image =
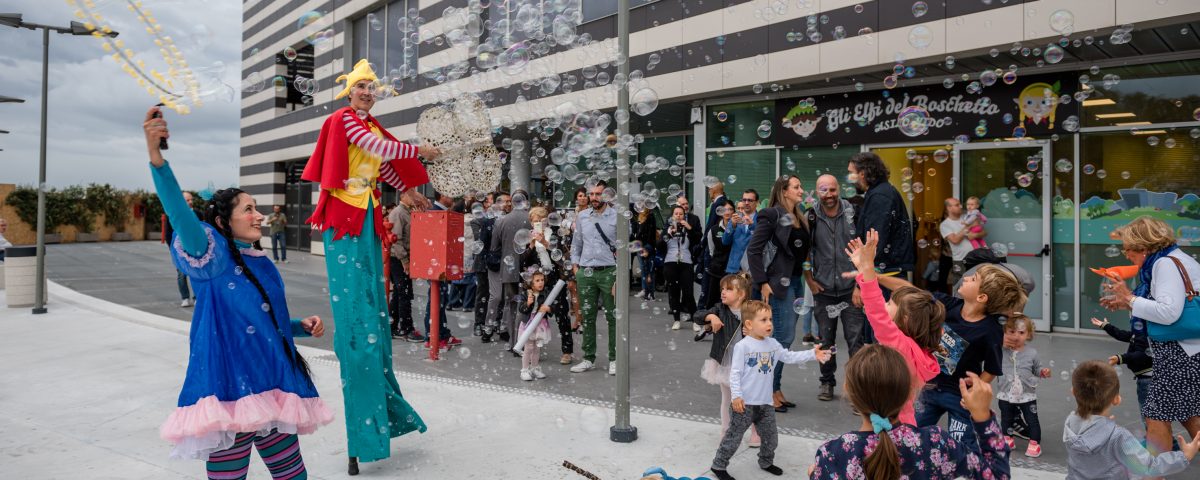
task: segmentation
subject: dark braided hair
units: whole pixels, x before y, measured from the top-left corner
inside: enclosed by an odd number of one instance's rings
[[[293,345],[284,338],[282,332],[284,328],[291,328],[290,325],[284,326],[279,325],[279,318],[264,288],[250,268],[248,268],[234,240],[230,226],[231,216],[238,203],[238,196],[245,192],[236,188],[227,188],[214,193],[206,209],[206,222],[225,238],[231,257],[246,277],[255,287],[263,300],[269,307],[268,313],[271,317],[281,338],[281,344],[288,359],[307,378],[311,380],[311,371],[307,362]],[[254,248],[261,250],[261,246],[255,241]]]

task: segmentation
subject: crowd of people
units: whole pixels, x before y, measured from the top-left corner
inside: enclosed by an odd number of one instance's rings
[[[446,308],[473,310],[472,334],[483,343],[499,343],[521,359],[520,380],[546,379],[539,351],[559,333],[563,365],[577,375],[596,369],[598,312],[606,313],[608,374],[616,375],[616,282],[638,280],[641,298],[655,298],[659,278],[665,282],[671,330],[690,321],[697,342],[711,341],[708,357],[698,360],[701,378],[719,388],[722,438],[710,468],[719,480],[733,479],[727,468],[747,429],[761,469],[778,476],[776,415],[798,406],[783,394],[783,363],[820,362],[819,402],[836,398],[837,326],[847,346],[843,392],[861,420],[859,427],[822,445],[808,474],[813,478],[1008,478],[1015,435],[1029,438],[1025,456],[1041,455],[1036,384],[1048,374],[1032,345],[1033,324],[1022,312],[1035,284],[1027,273],[987,250],[979,199],[969,199],[965,215],[957,199],[948,199],[942,230],[958,278],[947,291],[926,291],[908,282],[914,263],[912,221],[883,161],[873,153],[857,153],[848,159],[846,180],[860,195],[843,200],[838,176],[821,176],[809,208],[802,182],[793,174],[778,177],[765,198],[748,188],[733,203],[719,181],[710,184],[704,223],[684,196],[668,198],[669,214],[639,207],[628,238],[617,238],[616,189],[595,178],[574,193],[574,208],[556,211],[520,190],[457,200],[437,192],[429,200],[412,188],[427,182],[416,147],[396,141],[370,115],[374,75],[365,59],[344,77],[349,105],[329,116],[302,178],[322,185],[320,201],[308,223],[322,233],[345,408],[349,474],[390,455],[389,439],[428,427],[401,392],[393,370],[392,338],[446,349],[462,343],[447,324]],[[152,177],[174,232],[165,235],[188,307],[195,301],[189,363],[177,408],[162,426],[161,437],[175,444],[174,456],[206,459],[210,478],[244,478],[253,445],[276,478],[306,478],[298,437],[332,421],[293,338],[324,335],[325,323],[317,316],[290,318],[280,273],[258,244],[265,226],[281,240],[287,216],[259,214],[253,197],[235,188],[217,191],[200,211],[186,200],[158,145],[170,135],[156,106],[143,120]],[[1125,353],[1081,363],[1070,376],[1075,410],[1063,420],[1070,479],[1153,477],[1183,472],[1200,448],[1200,297],[1200,264],[1179,249],[1169,224],[1143,216],[1111,233],[1132,265],[1106,274],[1104,308],[1131,311],[1128,332],[1097,318],[1092,321],[1126,346]],[[423,332],[414,323],[411,266],[412,211],[456,210],[465,215],[463,279],[439,283],[438,305],[425,304]],[[1108,417],[1122,403],[1116,365],[1133,370],[1146,436],[1140,440]],[[383,215],[375,180],[387,182],[401,191],[400,202]],[[617,271],[617,257],[627,251],[639,260],[637,273]],[[438,343],[426,338],[435,307],[440,321]],[[1190,437],[1170,438],[1174,423],[1182,424]],[[581,358],[575,358],[574,334],[581,333]],[[435,158],[441,151],[424,146],[419,154]],[[798,337],[813,349],[790,350]],[[380,280],[386,273],[392,288],[389,299]]]

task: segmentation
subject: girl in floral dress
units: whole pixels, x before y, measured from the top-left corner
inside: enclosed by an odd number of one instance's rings
[[[851,402],[862,414],[862,425],[858,431],[849,432],[827,442],[818,449],[815,465],[809,471],[811,479],[845,479],[894,480],[904,478],[911,480],[964,478],[996,480],[1007,480],[1010,474],[1008,458],[1009,451],[999,427],[990,410],[992,395],[991,386],[972,373],[960,381],[960,389],[965,407],[970,412],[982,451],[975,451],[954,440],[947,431],[937,425],[921,428],[898,422],[900,412],[911,396],[911,377],[904,357],[894,349],[881,345],[868,345],[855,354],[847,364],[845,390]]]

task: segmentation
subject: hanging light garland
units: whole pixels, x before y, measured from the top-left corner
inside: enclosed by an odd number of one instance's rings
[[[166,73],[147,68],[144,61],[136,58],[136,54],[130,49],[125,47],[124,41],[107,36],[113,31],[108,21],[98,13],[94,0],[66,0],[75,10],[74,14],[92,31],[92,35],[104,42],[100,46],[121,66],[122,70],[134,78],[152,96],[157,97],[162,104],[180,114],[190,113],[191,108],[188,103],[197,107],[202,106],[199,84],[184,55],[176,46],[171,37],[163,34],[163,28],[143,5],[141,1],[126,0],[127,7],[143,25],[157,47],[166,65]]]

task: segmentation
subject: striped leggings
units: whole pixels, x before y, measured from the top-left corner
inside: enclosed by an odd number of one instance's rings
[[[247,478],[251,452],[251,443],[255,446],[274,479],[281,480],[307,480],[307,473],[301,454],[297,436],[293,434],[281,434],[273,429],[269,435],[259,437],[254,433],[241,433],[236,436],[234,445],[229,449],[212,453],[207,462],[207,472],[209,480],[243,480]]]

